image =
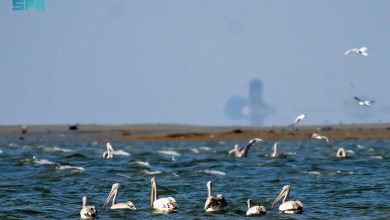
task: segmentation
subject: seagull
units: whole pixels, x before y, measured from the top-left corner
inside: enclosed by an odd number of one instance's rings
[[[348,50],[343,54],[346,55],[350,53],[350,52],[354,52],[361,55],[366,56],[369,54],[367,52],[368,48],[366,47],[363,47],[359,48],[353,48]]]
[[[86,194],[82,199],[83,205],[82,210],[81,208],[80,215],[81,219],[92,219],[96,218],[97,212],[95,206],[87,206],[87,199]]]
[[[355,96],[354,98],[357,102],[358,100],[358,103],[360,106],[369,107],[374,103],[376,102],[373,100],[363,100]]]
[[[326,136],[322,136],[316,133],[313,133],[311,137],[311,138],[321,140],[325,140],[329,145],[329,140]]]
[[[236,144],[234,148],[235,149],[230,150],[229,153],[230,154],[234,154],[235,157],[246,157],[249,150],[252,145],[259,142],[263,141],[262,139],[258,138],[254,138],[253,140],[252,138],[244,148],[240,147]]]
[[[302,114],[298,116],[297,117],[293,123],[289,125],[289,127],[293,126],[297,124],[301,121],[306,117],[305,114]]]

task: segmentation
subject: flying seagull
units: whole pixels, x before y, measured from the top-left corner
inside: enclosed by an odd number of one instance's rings
[[[369,107],[376,101],[372,100],[363,100],[355,96],[354,98],[357,102],[358,100],[358,103],[360,106]]]
[[[293,126],[297,124],[301,121],[306,117],[305,114],[302,114],[298,116],[297,117],[292,124],[289,125],[289,127]]]
[[[366,47],[363,47],[359,48],[353,48],[346,51],[344,55],[346,55],[350,53],[350,52],[354,52],[361,55],[366,56],[369,54],[367,52],[368,48]]]

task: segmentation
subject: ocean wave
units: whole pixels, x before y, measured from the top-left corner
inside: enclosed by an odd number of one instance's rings
[[[157,171],[159,170],[155,171],[143,170],[140,172],[145,175],[153,175],[160,174],[163,172],[161,171]]]
[[[34,164],[46,165],[50,165],[55,164],[55,163],[46,159],[37,159],[36,155],[35,157],[34,155],[32,161]]]
[[[201,150],[206,151],[210,151],[211,149],[211,148],[206,146],[202,146],[198,148]]]
[[[83,172],[86,170],[82,167],[80,167],[68,165],[61,165],[57,167],[57,169],[62,170],[71,169],[73,169]]]
[[[196,148],[191,148],[191,150],[190,148],[191,152],[198,154],[201,152]]]
[[[226,173],[221,171],[210,169],[204,169],[206,170],[201,170],[198,172],[203,173],[215,175],[226,175]]]
[[[132,161],[134,162],[130,162],[130,164],[133,164],[146,167],[151,167],[150,163],[146,161]]]
[[[114,155],[125,156],[130,156],[130,153],[127,152],[122,150],[114,150],[112,154]]]
[[[43,150],[47,152],[60,152],[69,153],[73,151],[71,149],[63,148],[55,146],[53,147],[43,147]]]
[[[157,152],[160,154],[172,156],[181,156],[181,154],[175,151],[171,150],[161,150]]]

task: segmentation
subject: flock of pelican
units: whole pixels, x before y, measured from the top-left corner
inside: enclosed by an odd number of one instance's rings
[[[159,198],[158,194],[158,190],[156,177],[152,177],[151,180],[150,205],[153,210],[158,213],[175,213],[179,209],[175,198],[171,197]],[[290,185],[286,185],[272,204],[272,208],[283,198],[282,203],[279,207],[279,211],[282,213],[295,214],[301,214],[303,211],[303,203],[298,200],[295,201],[287,200],[290,193]],[[207,181],[207,197],[204,206],[204,212],[223,212],[227,210],[227,202],[222,194],[212,195],[212,181]],[[118,195],[120,184],[115,182],[112,186],[111,190],[104,203],[102,208],[106,208],[111,200],[112,202],[110,209],[121,209],[136,210],[134,203],[130,201],[123,203],[117,203],[116,200]],[[263,140],[259,138],[250,139],[245,147],[236,146],[228,152],[235,157],[240,158],[247,157],[250,147],[257,143],[263,142]],[[80,212],[80,217],[83,219],[91,219],[96,218],[97,214],[95,206],[87,206],[87,198],[85,195],[82,199],[82,208]],[[248,209],[246,213],[247,216],[258,215],[266,214],[266,209],[264,206],[252,205],[252,200],[248,198],[247,203]],[[114,152],[115,152],[111,144],[107,143],[106,145],[107,149],[103,154],[103,158],[109,159],[113,158]],[[270,157],[278,157],[282,155],[278,147],[279,143],[275,142],[273,146],[273,151]],[[336,157],[342,158],[347,157],[346,150],[341,147],[337,150]],[[329,145],[329,140],[326,136],[322,136],[316,133],[312,133],[311,138],[321,140],[325,140]],[[296,120],[297,123],[305,117],[299,116],[300,120]],[[130,155],[127,153],[119,153],[119,155]]]
[[[151,177],[151,187],[150,202],[151,208],[157,213],[163,213],[168,214],[177,212],[178,206],[175,198],[171,197],[159,198],[158,194],[156,177]],[[281,192],[272,204],[272,209],[284,195],[283,203],[279,206],[279,210],[281,213],[296,214],[301,214],[303,211],[303,204],[299,201],[287,201],[290,191],[290,184],[283,187]],[[228,203],[222,194],[212,195],[212,181],[207,181],[207,192],[208,190],[207,198],[204,205],[204,212],[226,212]],[[106,200],[103,205],[103,209],[107,207],[108,203],[112,200],[111,209],[121,209],[136,210],[136,206],[130,200],[125,203],[116,203],[116,200],[120,184],[115,182]],[[82,208],[80,212],[80,217],[83,219],[93,219],[97,217],[97,211],[95,206],[87,206],[87,198],[85,195],[82,199]],[[248,209],[246,213],[247,216],[260,215],[266,214],[266,207],[257,205],[251,206],[252,199],[247,200]]]

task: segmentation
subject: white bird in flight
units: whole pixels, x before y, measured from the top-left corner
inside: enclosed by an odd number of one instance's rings
[[[366,56],[369,54],[367,52],[368,48],[366,47],[363,47],[359,48],[353,48],[346,51],[344,55],[346,55],[350,53],[350,52],[354,52],[361,55]]]
[[[291,126],[296,125],[297,124],[301,121],[306,117],[305,114],[302,114],[298,116],[297,117],[292,124],[288,125]]]
[[[316,133],[313,133],[311,137],[311,138],[321,140],[325,140],[329,145],[329,140],[326,136],[322,136]]]
[[[360,106],[369,107],[376,101],[372,100],[363,100],[355,96],[354,98],[357,102],[358,100],[358,103]]]

